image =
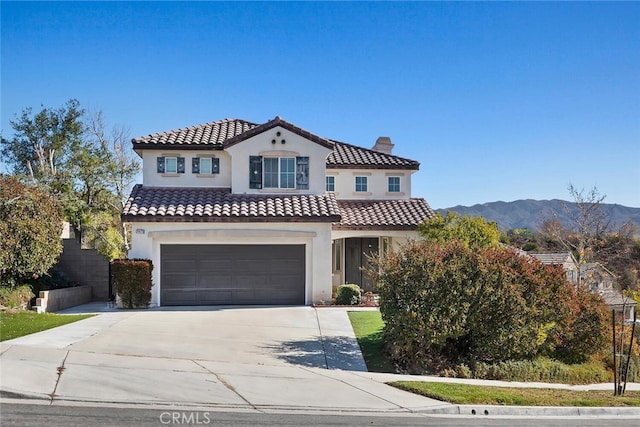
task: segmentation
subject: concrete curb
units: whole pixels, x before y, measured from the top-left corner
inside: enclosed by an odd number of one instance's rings
[[[640,407],[551,407],[517,406],[481,405],[453,405],[448,407],[430,408],[419,412],[429,414],[465,415],[482,417],[489,416],[524,416],[547,417],[578,417],[582,416],[591,417],[629,417],[640,418]]]
[[[13,399],[28,400],[51,401],[51,397],[47,395],[43,395],[36,393],[28,393],[22,392],[3,389],[0,389],[0,399]]]
[[[193,403],[189,404],[156,401],[144,402],[105,401],[63,398],[51,400],[48,396],[16,392],[0,389],[0,400],[9,401],[13,403],[58,405],[65,406],[137,407],[164,409],[169,407],[175,410],[220,411],[234,411],[272,413],[310,413],[339,415],[353,414],[381,416],[398,415],[413,416],[444,415],[486,418],[501,416],[514,417],[538,417],[545,418],[554,417],[559,418],[572,417],[625,418],[640,419],[640,407],[546,407],[475,405],[454,405],[445,403],[441,406],[429,408],[415,409],[402,409],[381,411],[361,408],[343,409],[309,406],[251,405]]]

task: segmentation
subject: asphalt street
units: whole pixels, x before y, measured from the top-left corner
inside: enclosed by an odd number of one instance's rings
[[[520,417],[450,416],[415,414],[393,415],[333,414],[269,413],[182,410],[174,408],[156,408],[152,409],[100,407],[55,406],[5,403],[1,405],[0,422],[1,426],[30,426],[39,425],[57,427],[156,426],[198,425],[203,426],[307,426],[311,427],[318,426],[436,426],[515,427],[566,426],[587,427],[620,426],[636,427],[639,419],[618,417],[608,418],[571,417],[557,418]]]

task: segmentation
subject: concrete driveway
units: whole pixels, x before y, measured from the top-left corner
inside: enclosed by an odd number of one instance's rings
[[[110,407],[139,406],[158,409],[158,415],[170,411],[294,412],[422,415],[429,414],[471,414],[557,416],[639,417],[639,408],[565,408],[453,405],[405,392],[386,385],[387,381],[403,380],[452,381],[481,385],[550,387],[541,383],[520,383],[397,375],[367,372],[345,310],[340,308],[287,307],[233,308],[210,307],[119,311],[94,304],[71,309],[66,312],[101,312],[98,316],[46,331],[0,343],[0,402],[26,402],[47,405],[105,405]],[[571,388],[557,383],[557,388]]]
[[[68,348],[74,351],[108,354],[178,359],[191,359],[264,365],[298,365],[312,367],[366,371],[366,367],[349,322],[344,312],[327,309],[314,309],[310,307],[270,307],[218,308],[211,307],[204,309],[161,309],[131,313],[122,312],[122,320],[88,338],[72,344]]]
[[[366,367],[344,309],[301,307],[203,307],[128,311],[107,311],[95,317],[39,333],[0,343],[0,397],[30,399],[48,404],[117,404],[171,405],[256,411],[291,410],[352,411],[359,412],[410,412],[449,405],[389,387],[366,372]],[[66,311],[83,312],[92,311],[90,306]]]

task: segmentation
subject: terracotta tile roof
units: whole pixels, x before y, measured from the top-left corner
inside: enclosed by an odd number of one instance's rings
[[[415,230],[420,222],[435,215],[433,210],[424,199],[418,198],[400,200],[338,200],[338,204],[342,221],[334,225],[334,229],[388,229]]]
[[[231,146],[276,126],[280,126],[303,137],[334,150],[328,157],[326,163],[328,169],[351,168],[400,169],[419,170],[419,162],[412,160],[367,149],[321,137],[288,122],[278,117],[262,125],[239,119],[227,119],[179,129],[149,135],[132,139],[134,149],[221,149]]]
[[[329,148],[333,148],[334,142],[314,134],[288,122],[277,116],[273,120],[258,126],[254,127],[243,133],[235,136],[225,141],[224,148],[234,145],[238,143],[275,127],[279,126],[312,141]]]
[[[242,120],[236,119],[226,119],[218,121],[149,135],[142,137],[132,139],[134,148],[150,148],[167,147],[194,148],[201,149],[205,147],[222,148],[222,144],[226,141],[249,130],[258,126],[257,124]]]
[[[147,187],[136,184],[123,210],[122,221],[135,222],[333,222],[340,221],[338,206],[334,195],[330,193],[319,195],[253,195],[233,194],[227,189],[171,187]]]
[[[367,149],[341,142],[335,141],[335,146],[334,150],[328,157],[326,163],[328,169],[352,168],[356,167],[366,169],[400,169],[419,170],[419,162],[412,160]]]

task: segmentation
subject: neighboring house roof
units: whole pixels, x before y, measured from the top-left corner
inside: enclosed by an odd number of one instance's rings
[[[334,152],[330,153],[326,161],[327,169],[353,168],[355,167],[365,169],[398,169],[419,170],[419,162],[412,160],[359,147],[341,142],[335,141],[335,147]]]
[[[146,187],[138,184],[134,188],[123,210],[122,219],[128,222],[291,222],[340,222],[340,214],[335,196],[331,193],[319,195],[256,195],[232,194],[229,189],[170,187]]]
[[[415,230],[419,224],[425,220],[434,216],[434,212],[425,200],[421,198],[400,200],[337,200],[342,220],[334,225],[334,229],[382,229]]]
[[[529,253],[517,247],[499,242],[499,246],[504,249],[509,250],[520,256],[526,257],[530,259],[532,258]]]
[[[597,262],[582,264],[580,267],[581,274],[586,277],[590,274],[596,274],[613,279],[615,279],[615,275],[609,270],[601,264]]]
[[[359,147],[342,142],[327,139],[314,134],[290,123],[278,117],[262,125],[239,119],[226,119],[154,134],[131,139],[135,150],[148,149],[204,149],[219,150],[231,146],[276,126],[280,126],[303,137],[333,150],[327,158],[326,163],[328,169],[352,168],[373,169],[398,169],[419,170],[419,162],[412,160]]]
[[[567,252],[562,253],[530,253],[528,254],[536,258],[546,265],[562,265],[567,262],[571,262],[576,263],[571,253]]]
[[[623,306],[630,307],[635,306],[636,302],[632,299],[625,296],[616,290],[611,288],[607,288],[605,289],[601,289],[597,291],[603,298],[608,306],[622,308]]]

